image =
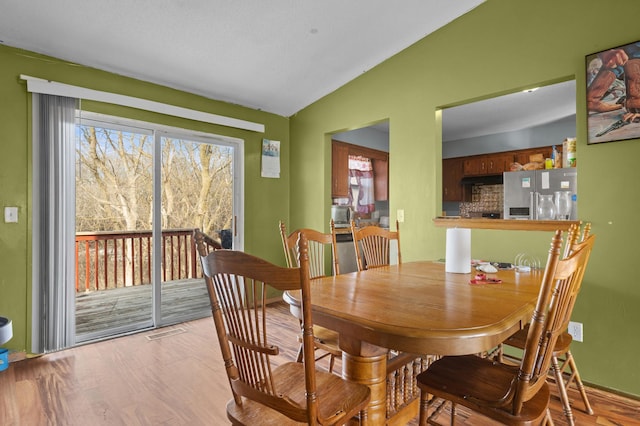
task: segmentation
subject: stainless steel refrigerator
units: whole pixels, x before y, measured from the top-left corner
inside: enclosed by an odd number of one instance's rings
[[[569,191],[571,207],[570,220],[577,220],[577,168],[560,168],[558,169],[551,169],[503,173],[504,199],[503,219],[539,220],[538,211],[539,195],[551,195],[555,201],[555,191]]]

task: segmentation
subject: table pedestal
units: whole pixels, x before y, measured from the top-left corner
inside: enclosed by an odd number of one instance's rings
[[[343,351],[342,362],[342,377],[352,382],[364,384],[370,387],[371,393],[371,399],[367,409],[367,418],[365,424],[370,425],[384,425],[386,422],[386,375],[388,351],[387,349],[359,341],[348,341],[341,337],[340,342],[340,346]]]

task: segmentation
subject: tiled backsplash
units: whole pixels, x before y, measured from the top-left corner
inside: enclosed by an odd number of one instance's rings
[[[481,216],[482,213],[495,212],[501,213],[503,210],[503,185],[498,184],[494,185],[474,185],[472,188],[472,202],[460,202],[460,216],[467,217]]]

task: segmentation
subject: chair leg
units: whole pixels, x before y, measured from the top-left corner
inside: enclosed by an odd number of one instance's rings
[[[585,406],[585,410],[589,415],[593,415],[594,411],[590,405],[586,392],[585,388],[581,379],[574,359],[570,351],[568,351],[565,356],[565,359],[561,367],[561,371],[564,371],[564,366],[567,364],[571,372],[571,373],[568,379],[565,383],[567,388],[569,387],[572,381],[574,381],[579,392],[580,392],[583,402]]]
[[[359,412],[359,425],[362,426],[367,426],[368,424],[368,413],[366,408]]]
[[[302,363],[303,359],[303,346],[301,345],[300,344],[299,349],[297,355],[296,362]]]
[[[421,391],[420,394],[419,421],[418,426],[439,425],[435,420],[443,411],[448,401],[437,398],[428,394],[428,393]],[[451,411],[450,424],[454,426],[455,418],[455,404],[451,401]],[[435,407],[434,411],[429,415],[428,411],[431,406]]]
[[[329,369],[328,368],[329,373],[333,373],[333,371],[335,360],[335,356],[332,354],[330,354]]]
[[[549,408],[547,408],[545,418],[543,422],[543,425],[548,426],[554,426],[554,423],[552,418],[551,413]]]
[[[557,357],[553,356],[551,361],[552,365],[552,370],[554,374],[556,383],[558,388],[559,394],[563,408],[564,415],[567,419],[569,425],[573,426],[575,424],[564,380],[562,370],[559,365]]]
[[[421,391],[420,396],[419,419],[419,426],[427,426],[428,411],[429,403],[429,395],[425,392]]]

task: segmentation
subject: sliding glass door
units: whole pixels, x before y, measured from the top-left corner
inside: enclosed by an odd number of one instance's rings
[[[206,135],[94,114],[84,113],[77,127],[76,168],[76,278],[76,342],[83,342],[210,315],[209,302],[192,236],[194,228],[199,228],[228,248],[241,246],[238,217],[241,217],[241,177],[238,166],[242,150],[240,142]]]

